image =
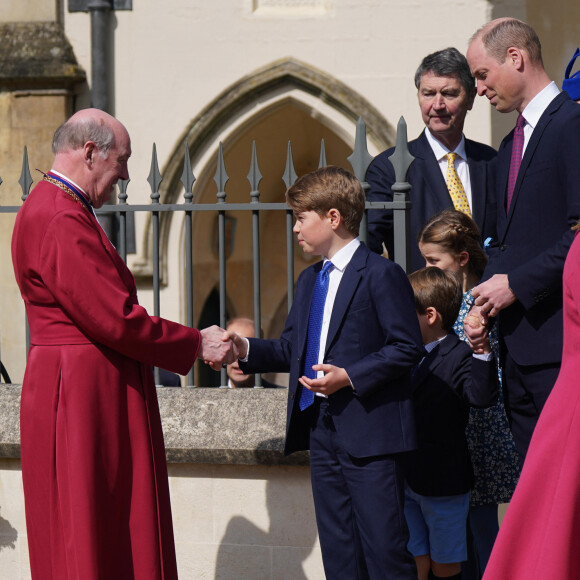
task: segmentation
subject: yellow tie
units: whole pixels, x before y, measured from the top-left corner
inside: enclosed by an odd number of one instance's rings
[[[466,194],[462,183],[456,171],[454,162],[456,157],[456,153],[450,153],[446,155],[448,161],[447,174],[447,187],[455,209],[464,213],[470,217],[472,217],[472,215]]]

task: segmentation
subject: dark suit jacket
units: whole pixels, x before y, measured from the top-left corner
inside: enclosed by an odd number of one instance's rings
[[[541,117],[525,150],[514,191],[509,213],[505,213],[505,197],[513,139],[513,131],[505,138],[500,147],[497,160],[497,240],[489,252],[489,262],[482,279],[490,278],[495,273],[508,273],[510,286],[517,297],[517,302],[500,313],[500,331],[510,354],[517,363],[522,365],[557,364],[561,359],[563,330],[562,325],[562,276],[564,261],[573,238],[571,227],[580,219],[580,107],[568,97],[567,93],[561,93],[551,103]]]
[[[414,305],[413,293],[406,275],[399,266],[369,251],[362,243],[345,270],[334,303],[323,361],[346,369],[354,387],[345,387],[329,397],[329,407],[341,445],[354,457],[367,457],[401,452],[415,448],[415,432],[410,395],[410,371],[424,351]],[[309,449],[310,413],[300,411],[297,404],[300,392],[298,378],[303,375],[303,370],[309,312],[315,279],[322,266],[322,261],[301,272],[297,285],[295,299],[280,340],[250,339],[249,361],[239,365],[247,372],[290,372],[285,453]]]
[[[467,493],[473,485],[473,475],[465,431],[468,420],[470,406],[479,407],[491,406],[497,401],[498,391],[497,365],[495,359],[488,362],[473,357],[470,347],[452,332],[425,357],[412,378],[413,399],[418,435],[418,450],[401,455],[401,462],[407,483],[414,492],[427,496],[443,496]]]
[[[417,236],[423,225],[436,213],[453,206],[445,181],[424,131],[417,139],[409,142],[409,151],[415,158],[408,171],[407,180],[413,186],[410,192],[411,208],[411,232],[410,242],[412,246],[411,270],[414,271],[426,265],[417,246]],[[472,195],[472,213],[484,240],[488,237],[495,237],[495,225],[494,166],[495,150],[489,146],[466,139],[465,145],[470,175]],[[393,197],[391,187],[395,181],[395,172],[389,157],[394,151],[394,147],[378,155],[369,166],[366,179],[370,187],[367,197],[368,201],[392,201]],[[393,259],[393,231],[391,210],[368,210],[368,245],[374,251],[381,253],[383,241]]]

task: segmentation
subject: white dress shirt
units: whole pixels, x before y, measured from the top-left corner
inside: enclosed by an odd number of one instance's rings
[[[525,108],[522,114],[526,122],[524,126],[524,143],[523,154],[524,154],[534,129],[543,113],[552,101],[560,92],[556,84],[553,81],[536,95],[528,104]]]
[[[329,326],[337,291],[344,272],[349,263],[360,244],[359,238],[357,237],[335,253],[331,260],[334,267],[329,271],[329,285],[325,303],[321,331],[318,361],[318,365],[323,363]],[[318,371],[317,377],[325,376],[322,371]],[[325,258],[324,263],[328,260]]]

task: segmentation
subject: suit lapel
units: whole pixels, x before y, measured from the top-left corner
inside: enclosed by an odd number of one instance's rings
[[[520,194],[521,184],[544,132],[550,123],[555,112],[559,109],[561,104],[568,98],[561,92],[548,106],[542,115],[533,131],[525,150],[519,170],[510,206],[509,212],[506,217],[505,229],[503,232],[504,237],[510,223]],[[504,166],[505,174],[505,181],[503,173],[501,182],[504,195],[502,196],[505,209],[505,194],[507,186],[507,177],[509,173],[509,162],[506,169]],[[511,152],[512,148],[510,145],[508,159],[511,159]],[[513,130],[510,136],[513,146]],[[497,213],[505,215],[505,211]]]
[[[525,151],[522,159],[513,193],[509,211],[507,216],[508,220],[508,227],[515,207],[516,207],[520,191],[523,178],[530,164],[530,162],[539,143],[542,135],[545,129],[551,120],[551,114],[547,115],[548,111],[545,111],[533,131]],[[510,159],[511,157],[511,150],[510,152]]]
[[[423,132],[417,141],[417,151],[412,154],[422,160],[423,166],[422,176],[427,190],[430,191],[434,199],[435,206],[443,208],[453,204],[438,162],[424,132]]]
[[[507,183],[509,172],[509,163],[497,164],[497,176],[496,180],[497,186],[496,198],[497,202],[497,231],[498,241],[503,240],[507,227],[506,200]],[[510,145],[506,147],[506,151],[509,147],[509,155],[508,160],[511,159],[511,142],[513,142],[513,131],[506,139],[510,139]]]
[[[325,347],[325,356],[334,340],[358,286],[364,270],[365,269],[369,251],[367,247],[361,243],[348,264],[344,272],[338,288],[334,303]]]
[[[453,347],[459,342],[459,338],[454,333],[450,333],[434,348],[424,357],[413,377],[412,382],[413,390],[423,382],[427,376],[433,372]]]
[[[413,391],[422,383],[431,371],[438,363],[440,359],[439,348],[438,344],[435,348],[425,355],[412,375],[412,387]]]
[[[468,163],[471,192],[472,214],[475,221],[481,225],[483,223],[483,219],[485,212],[485,206],[487,202],[487,163],[480,161],[475,161],[471,151],[472,147],[470,141],[466,139],[465,142],[467,162]]]

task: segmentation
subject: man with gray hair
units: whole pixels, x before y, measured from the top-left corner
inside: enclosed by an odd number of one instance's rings
[[[421,114],[426,127],[419,137],[409,143],[409,151],[415,158],[409,169],[407,179],[412,185],[411,194],[411,271],[426,265],[416,243],[418,232],[427,220],[443,209],[455,207],[473,217],[485,238],[495,234],[495,208],[492,195],[493,179],[493,168],[490,163],[495,157],[496,151],[489,146],[464,138],[463,131],[466,114],[472,107],[475,96],[475,83],[465,58],[456,48],[447,48],[425,56],[416,72],[415,80]],[[392,186],[396,180],[393,166],[389,158],[395,151],[391,148],[377,156],[368,168],[366,179],[369,184],[368,201],[393,201]],[[389,257],[393,259],[393,218],[391,210],[370,210],[368,217],[368,247],[381,254],[385,244]]]
[[[447,208],[454,208],[464,212],[475,220],[484,239],[495,236],[494,160],[497,152],[489,146],[465,138],[463,131],[466,114],[472,107],[476,93],[475,82],[465,57],[456,48],[447,48],[427,55],[414,73],[420,111],[426,127],[419,137],[409,143],[409,151],[415,158],[408,171],[407,179],[411,186],[411,270],[415,271],[426,264],[418,248],[417,237],[423,225],[434,215]],[[475,477],[475,490],[470,501],[469,524],[468,564],[463,566],[463,578],[480,579],[498,530],[497,505],[510,500],[519,472],[514,445],[501,399],[493,408],[482,410],[470,410],[468,441]],[[370,186],[368,201],[393,201],[392,185],[396,180],[393,166],[389,158],[395,149],[389,149],[376,157],[369,167],[366,178]],[[371,210],[368,217],[369,231],[368,243],[371,249],[381,253],[383,243],[393,258],[393,233],[392,210]]]
[[[150,315],[138,303],[134,278],[98,224],[93,210],[107,201],[118,179],[127,179],[131,146],[128,132],[120,122],[100,110],[88,109],[78,112],[57,130],[53,140],[54,166],[34,188],[17,214],[12,243],[14,271],[26,308],[30,330],[30,347],[21,398],[21,459],[31,571],[34,580],[76,579],[91,580],[176,580],[177,574],[164,445],[152,367],[157,366],[186,375],[197,357],[217,367],[232,362],[238,356],[231,343],[221,341],[224,331],[215,326],[201,331]]]

